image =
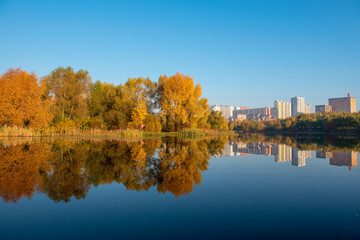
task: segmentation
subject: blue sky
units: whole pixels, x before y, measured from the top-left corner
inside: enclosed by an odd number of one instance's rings
[[[272,106],[274,100],[289,100],[293,96],[303,96],[313,109],[315,104],[327,104],[328,97],[343,97],[349,92],[357,98],[357,110],[360,110],[360,0],[345,0],[333,1],[329,0],[267,1],[250,0],[236,1],[187,1],[135,1],[8,1],[0,0],[0,73],[4,73],[9,67],[20,67],[24,70],[36,73],[40,78],[59,66],[72,66],[75,70],[82,69],[88,70],[93,79],[116,84],[124,83],[129,77],[148,77],[156,81],[161,74],[172,75],[178,72],[188,74],[203,87],[203,96],[208,98],[210,104],[219,104],[255,107]]]

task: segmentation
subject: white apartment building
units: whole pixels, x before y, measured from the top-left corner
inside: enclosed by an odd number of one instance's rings
[[[284,119],[288,117],[291,117],[291,103],[289,102],[276,100],[275,102],[274,100],[274,108],[276,109],[274,117],[278,119]]]
[[[292,98],[291,99],[291,116],[295,116],[304,113],[311,113],[311,109],[310,105],[305,105],[305,99],[302,97],[294,97]]]
[[[224,117],[224,118],[228,120],[228,119],[233,117],[233,115],[234,107],[232,106],[216,105],[214,105],[210,107],[211,110],[216,111],[222,112],[222,113]]]

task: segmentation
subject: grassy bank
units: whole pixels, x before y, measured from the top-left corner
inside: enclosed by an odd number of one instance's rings
[[[180,131],[179,130],[178,135],[179,137],[190,138],[196,138],[208,136],[233,136],[237,134],[233,131],[218,130],[208,129],[185,129]]]
[[[93,129],[89,130],[73,129],[67,129],[69,130],[59,132],[52,128],[45,129],[41,130],[37,130],[28,128],[12,127],[4,126],[0,128],[0,137],[37,137],[41,136],[45,137],[52,136],[82,136],[86,137],[90,136],[101,137],[109,137],[132,138],[139,138],[143,137],[144,133],[145,132],[133,129],[117,130],[107,130]]]
[[[226,136],[235,135],[234,131],[225,131],[204,129],[188,129],[182,130],[178,132],[146,132],[134,129],[116,130],[110,130],[92,129],[88,130],[74,129],[70,129],[63,131],[58,131],[54,128],[50,128],[42,130],[38,130],[27,128],[25,128],[4,126],[0,128],[0,137],[43,137],[66,136],[93,137],[105,137],[128,138],[137,138],[160,137],[171,136],[175,137],[190,138],[196,138],[208,136]]]

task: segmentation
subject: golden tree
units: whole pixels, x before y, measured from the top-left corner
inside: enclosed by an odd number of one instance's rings
[[[131,116],[131,122],[129,122],[129,127],[141,130],[142,129],[144,128],[144,121],[147,115],[148,115],[146,105],[146,101],[144,101],[141,97],[138,101],[137,106],[133,108]]]
[[[195,85],[193,80],[190,76],[177,73],[176,75],[168,77],[166,76],[160,76],[158,84],[158,96],[161,109],[159,115],[166,131],[177,131],[186,128],[203,128],[207,127],[207,119],[210,112],[207,99],[201,98],[202,92],[201,86],[199,84]]]
[[[0,77],[0,125],[4,125],[26,127],[30,127],[39,129],[47,127],[51,119],[51,115],[48,109],[49,105],[49,101],[42,101],[43,87],[39,83],[37,76],[34,73],[30,74],[18,68],[16,69],[10,69]]]

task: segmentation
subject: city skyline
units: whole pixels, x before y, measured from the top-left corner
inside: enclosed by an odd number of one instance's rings
[[[314,106],[315,111],[311,111],[311,105],[307,104],[305,98],[297,96],[291,97],[290,101],[275,100],[273,107],[265,106],[267,107],[262,107],[258,106],[254,108],[243,106],[237,105],[233,106],[229,105],[210,105],[210,110],[222,112],[224,118],[231,121],[254,120],[285,119],[289,117],[294,117],[300,114],[305,114],[331,112],[335,112],[342,113],[340,112],[357,113],[356,104],[356,97],[351,96],[349,92],[347,96],[338,98],[329,98],[328,101],[329,105],[325,104],[319,105]]]

